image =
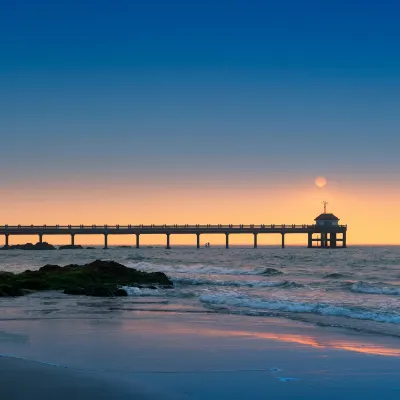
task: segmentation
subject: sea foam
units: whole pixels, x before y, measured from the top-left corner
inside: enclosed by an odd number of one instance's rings
[[[387,313],[357,309],[351,309],[346,307],[321,303],[312,303],[283,300],[269,300],[254,298],[243,296],[235,296],[231,294],[205,294],[200,296],[201,302],[210,306],[218,306],[220,305],[248,309],[252,315],[251,310],[278,311],[296,313],[311,313],[328,316],[339,316],[356,319],[365,320],[370,320],[380,322],[400,324],[400,314]],[[242,313],[246,314],[246,311]]]
[[[221,286],[244,287],[266,288],[281,287],[285,286],[290,287],[294,287],[299,284],[294,282],[284,281],[268,281],[246,280],[222,280],[218,279],[214,280],[213,279],[193,278],[184,278],[176,277],[172,278],[173,282],[179,285],[187,285],[200,286],[204,285],[213,286]]]
[[[358,293],[372,294],[395,295],[400,295],[400,287],[395,287],[381,286],[378,284],[373,284],[361,281],[360,282],[354,283],[351,287],[351,291]]]

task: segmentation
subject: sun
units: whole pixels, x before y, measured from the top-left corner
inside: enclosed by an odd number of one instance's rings
[[[316,177],[315,181],[315,185],[320,188],[324,188],[322,187],[326,186],[327,182],[326,178],[323,176],[319,176],[317,177]]]

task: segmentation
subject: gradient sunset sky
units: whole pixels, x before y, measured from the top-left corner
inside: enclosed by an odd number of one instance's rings
[[[328,209],[349,225],[349,244],[400,244],[400,4],[395,1],[217,1],[101,1],[37,1],[17,0],[1,5],[0,120],[0,224],[257,223],[310,223],[322,210],[322,200],[329,201]],[[313,181],[321,174],[329,181],[324,188],[317,188]],[[260,243],[279,243],[279,236],[260,238]],[[305,238],[293,236],[288,243],[305,243]],[[176,243],[194,242],[194,238],[178,237]],[[117,238],[115,242],[133,242],[132,238]]]

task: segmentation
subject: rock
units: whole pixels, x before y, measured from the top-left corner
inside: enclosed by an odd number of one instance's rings
[[[115,296],[120,297],[127,297],[128,295],[127,291],[121,288],[118,288],[115,293]]]
[[[36,271],[27,271],[17,274],[6,272],[0,273],[0,283],[2,296],[22,295],[27,290],[61,290],[66,294],[106,297],[119,296],[127,296],[127,292],[120,286],[137,286],[141,285],[147,288],[157,289],[157,287],[172,288],[173,284],[167,276],[161,272],[155,272],[151,273],[139,271],[135,269],[127,267],[114,261],[105,261],[97,260],[93,262],[85,265],[69,265],[62,267],[55,265],[46,265]],[[21,292],[17,292],[17,288],[21,290]],[[9,294],[11,293],[22,293],[20,294]]]
[[[124,249],[132,248],[132,246],[126,245],[119,245],[121,246],[117,246],[117,248]]]
[[[16,285],[8,285],[4,284],[6,285],[0,285],[0,297],[10,297],[23,296],[24,294],[20,287]]]
[[[68,288],[64,290],[64,294],[73,295],[85,295],[86,293],[86,292],[85,288],[80,287],[77,287],[73,288]]]
[[[29,243],[28,243],[21,245],[14,245],[5,246],[1,249],[3,250],[55,250],[55,247],[50,244],[46,242],[42,242],[42,243],[39,242],[35,244]]]
[[[87,249],[91,249],[89,250],[97,249],[94,247],[89,247],[91,246],[87,247],[85,248]]]
[[[113,297],[118,289],[116,287],[112,288],[109,287],[105,285],[98,285],[96,286],[90,286],[85,288],[85,295],[87,296],[102,297]]]
[[[84,249],[83,246],[79,245],[61,245],[63,246],[59,246],[59,250],[71,250],[71,249],[73,250]]]
[[[323,277],[326,279],[335,279],[346,278],[346,275],[338,273],[333,273],[329,274]]]
[[[61,267],[57,265],[53,265],[47,264],[39,269],[39,271],[44,272],[53,272],[61,269]],[[29,270],[25,271],[30,273],[33,272]]]
[[[274,276],[281,275],[284,274],[280,271],[276,269],[272,268],[266,268],[262,273],[262,275],[267,276]]]

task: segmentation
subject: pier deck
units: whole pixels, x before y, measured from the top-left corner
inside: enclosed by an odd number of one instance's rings
[[[229,235],[234,234],[254,234],[254,248],[258,248],[257,241],[259,234],[281,234],[281,244],[283,249],[285,246],[285,234],[308,234],[308,247],[336,248],[341,247],[346,247],[346,239],[347,225],[342,225],[332,226],[283,224],[281,225],[272,224],[268,225],[264,224],[258,225],[112,225],[68,225],[64,226],[58,225],[49,226],[51,225],[33,226],[35,225],[0,226],[0,235],[5,235],[5,247],[9,247],[9,240],[10,236],[21,235],[33,235],[38,236],[39,242],[43,242],[44,235],[71,235],[71,245],[75,245],[75,235],[104,235],[104,247],[108,249],[108,235],[136,235],[136,247],[140,248],[140,235],[149,234],[166,234],[166,248],[170,249],[170,235],[174,234],[189,234],[196,235],[197,239],[197,248],[200,248],[200,236],[203,234],[225,234],[226,238],[226,248],[229,248]],[[336,246],[339,241],[342,246]],[[314,235],[321,235],[315,239]]]

